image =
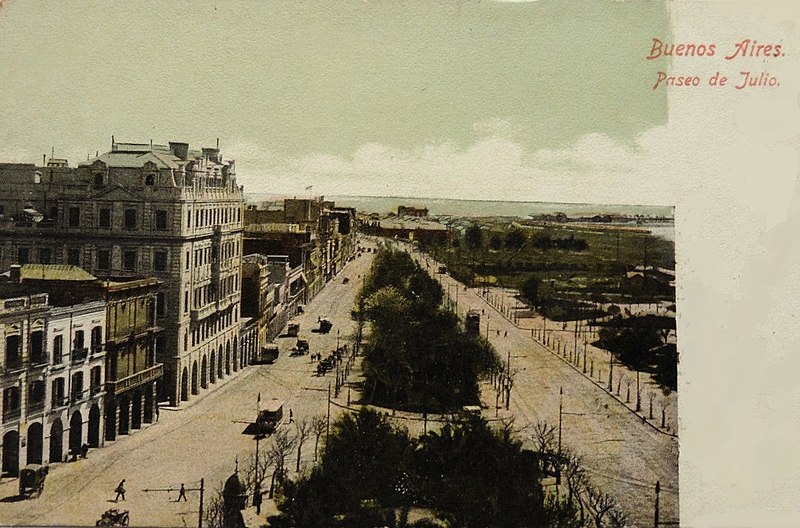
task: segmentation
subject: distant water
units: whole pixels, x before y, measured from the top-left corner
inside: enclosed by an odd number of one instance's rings
[[[467,200],[428,198],[355,196],[337,195],[324,197],[335,202],[337,206],[352,207],[363,212],[385,213],[396,212],[399,205],[427,207],[431,216],[444,215],[466,217],[499,216],[523,217],[533,215],[562,212],[571,217],[601,214],[642,215],[652,217],[674,218],[674,208],[670,206],[636,205],[625,205],[531,202]],[[252,194],[248,196],[248,201],[255,201],[280,199],[284,196],[267,194]]]

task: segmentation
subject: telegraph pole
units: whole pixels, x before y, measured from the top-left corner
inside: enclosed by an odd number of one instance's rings
[[[330,383],[329,381],[327,392],[327,405],[326,428],[326,442],[325,449],[327,453],[329,441],[330,420],[331,402]]]
[[[660,481],[657,480],[655,487],[655,498],[654,521],[654,528],[658,528],[659,522],[659,503],[660,485]]]
[[[576,318],[575,322],[574,337],[573,359],[577,362],[577,357],[578,335],[578,321]]]
[[[560,389],[559,414],[558,439],[558,454],[560,457],[562,448],[562,426],[563,404],[563,386]]]

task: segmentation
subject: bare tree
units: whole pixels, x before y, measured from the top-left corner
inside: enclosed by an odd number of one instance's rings
[[[327,420],[326,416],[322,415],[317,415],[312,418],[311,425],[311,432],[315,435],[314,456],[314,462],[318,461],[317,460],[318,454],[318,447],[320,438],[326,430],[327,426]]]
[[[588,486],[586,490],[587,507],[591,513],[596,528],[605,528],[604,519],[616,506],[615,501],[607,494]]]
[[[258,475],[263,475],[258,466],[258,461],[254,453],[253,453],[240,463],[240,471],[241,479],[245,487],[248,492],[252,491],[255,487],[257,483],[257,479]]]
[[[204,524],[207,528],[223,528],[224,522],[224,510],[223,489],[223,485],[221,482],[216,488],[209,498],[205,505],[204,510],[202,513]]]
[[[627,524],[628,518],[628,514],[624,512],[618,508],[611,509],[608,514],[610,528],[624,528],[629,525]]]
[[[566,481],[568,494],[567,499],[567,503],[569,507],[573,507],[577,502],[577,508],[579,512],[581,523],[585,520],[585,508],[582,496],[588,485],[588,481],[585,471],[581,466],[581,461],[578,455],[568,452],[564,452],[564,459],[563,474]]]
[[[267,450],[267,456],[273,461],[275,469],[272,474],[269,493],[269,499],[274,497],[275,486],[276,482],[281,483],[285,476],[285,463],[287,458],[292,451],[295,445],[295,438],[289,435],[288,431],[280,429],[273,436],[270,444]]]
[[[311,433],[311,424],[306,417],[297,421],[296,426],[297,434],[296,432],[297,452],[297,459],[295,472],[299,472],[301,463],[302,449],[303,444],[307,440]]]
[[[537,451],[541,453],[550,453],[555,452],[556,446],[556,427],[549,424],[545,421],[540,420],[532,425],[531,440],[533,441]]]

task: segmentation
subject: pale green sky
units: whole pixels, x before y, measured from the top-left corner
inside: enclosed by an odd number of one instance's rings
[[[570,146],[588,133],[600,133],[627,144],[651,127],[666,123],[666,92],[652,92],[653,65],[644,60],[652,37],[669,35],[667,6],[658,2],[371,2],[141,1],[133,2],[8,0],[0,10],[0,153],[6,161],[37,161],[53,146],[73,164],[96,150],[108,149],[112,133],[119,141],[162,142],[179,139],[210,144],[219,136],[224,154],[238,156],[240,179],[273,178],[280,172],[305,170],[305,182],[315,174],[330,174],[330,157],[352,161],[365,146],[380,144],[382,155],[418,157],[427,148],[467,151],[486,138],[502,138],[526,152]]]

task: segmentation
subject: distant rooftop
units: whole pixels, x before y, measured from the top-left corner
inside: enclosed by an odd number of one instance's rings
[[[96,277],[79,267],[74,265],[52,264],[24,264],[20,270],[20,280],[42,280],[55,281],[55,280],[80,282],[96,280]]]

